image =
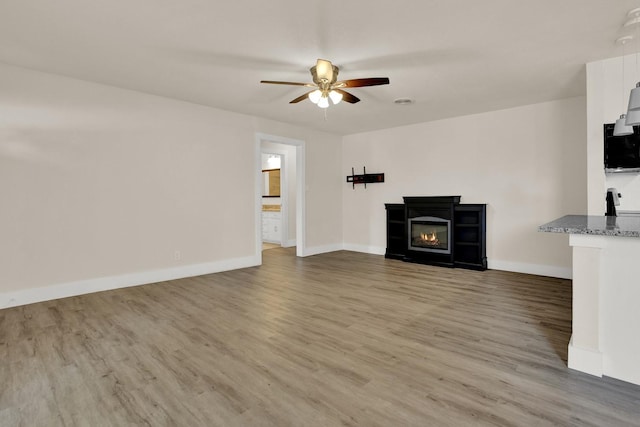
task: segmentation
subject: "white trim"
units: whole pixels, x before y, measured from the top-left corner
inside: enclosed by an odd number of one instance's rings
[[[254,255],[259,259],[259,265],[262,265],[262,194],[263,179],[262,170],[262,163],[261,140],[257,133],[255,138],[254,161],[254,168],[255,172],[254,183],[254,213],[255,211],[254,220],[255,234]]]
[[[86,294],[178,279],[256,266],[260,264],[260,258],[253,256],[204,263],[121,275],[83,280],[4,293],[0,294],[0,309]]]
[[[488,268],[490,269],[515,272],[529,274],[567,279],[572,279],[572,267],[563,267],[546,265],[523,263],[488,259]]]
[[[282,243],[282,247],[292,247],[296,246],[296,239],[290,239],[285,242],[284,240]]]
[[[296,149],[296,175],[297,179],[296,200],[296,256],[303,256],[304,250],[306,243],[306,160],[305,145],[302,140]]]
[[[596,350],[578,347],[573,345],[573,337],[572,335],[568,347],[568,367],[572,369],[587,373],[595,376],[602,377],[603,373],[603,357],[602,353]]]
[[[349,251],[358,252],[377,255],[384,255],[386,252],[386,248],[382,247],[363,245],[351,244],[345,243],[343,245],[343,249]]]
[[[628,372],[624,370],[620,372],[614,368],[607,365],[607,361],[603,354],[603,376],[605,376],[627,382],[636,385],[640,385],[640,377],[637,372]]]
[[[315,247],[305,248],[304,254],[301,256],[309,256],[316,255],[324,253],[333,252],[343,250],[343,244],[330,244],[332,245],[317,246]]]
[[[573,247],[577,246],[582,247],[596,248],[601,249],[607,247],[609,237],[597,235],[569,234],[569,245]]]
[[[262,239],[262,242],[266,243],[275,244],[273,245],[278,245],[282,246],[281,241],[278,240]]]

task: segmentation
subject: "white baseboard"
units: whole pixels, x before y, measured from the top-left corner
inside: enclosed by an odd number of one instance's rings
[[[563,267],[524,263],[495,260],[488,259],[488,268],[490,269],[515,272],[529,274],[566,279],[572,279],[572,269]],[[344,250],[379,255],[384,255],[387,248],[371,246],[345,243],[341,245],[330,245],[319,247],[307,248],[304,255],[305,256],[313,255],[340,250]]]
[[[490,269],[515,272],[567,279],[572,279],[572,269],[569,267],[562,267],[523,263],[513,262],[488,259],[488,268]]]
[[[603,356],[601,352],[594,350],[573,346],[573,337],[572,337],[568,346],[568,367],[572,369],[587,373],[595,376],[602,377],[603,373]]]
[[[246,257],[184,266],[172,268],[76,281],[48,286],[8,292],[0,294],[0,309],[91,293],[171,280],[261,265],[260,255]],[[558,267],[530,264],[488,260],[488,267],[493,269],[571,279],[571,269]],[[306,248],[302,256],[309,256],[342,250],[347,250],[378,255],[384,255],[385,249],[380,247],[350,244],[333,244]],[[295,239],[286,243],[294,243],[290,246],[295,246]]]
[[[284,247],[292,247],[296,246],[297,242],[296,239],[290,239],[282,243],[281,246]]]
[[[343,246],[343,250],[372,254],[377,255],[384,255],[386,251],[386,248],[382,247],[362,245],[350,244],[345,243]]]
[[[551,277],[567,279],[572,279],[572,269],[568,268],[544,265],[533,264],[494,260],[488,259],[488,269],[516,272]],[[351,244],[346,243],[342,245],[342,249],[350,251],[359,252],[377,255],[385,255],[386,248],[374,246]],[[331,250],[326,250],[325,253]]]
[[[103,291],[171,280],[249,267],[260,265],[260,256],[252,256],[198,264],[189,265],[165,269],[83,280],[4,293],[0,294],[0,309],[80,295]]]
[[[631,369],[621,370],[612,368],[607,366],[607,362],[604,354],[603,357],[603,376],[605,376],[623,381],[640,386],[640,374],[634,365]]]
[[[343,244],[330,244],[332,245],[317,246],[304,248],[302,256],[304,257],[309,256],[336,251],[343,250]]]

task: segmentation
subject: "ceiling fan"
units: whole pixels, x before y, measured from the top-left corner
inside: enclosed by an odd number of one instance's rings
[[[356,79],[337,81],[337,77],[340,69],[327,60],[322,59],[318,59],[316,65],[310,69],[312,77],[313,83],[306,83],[262,80],[261,83],[270,84],[291,85],[308,87],[314,89],[290,101],[291,104],[297,103],[308,98],[315,104],[322,108],[327,108],[329,105],[329,98],[334,105],[343,100],[346,102],[354,104],[361,100],[357,97],[343,90],[343,88],[350,88],[381,85],[389,84],[389,79],[385,77]]]

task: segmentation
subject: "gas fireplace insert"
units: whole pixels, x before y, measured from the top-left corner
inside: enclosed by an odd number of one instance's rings
[[[428,216],[409,218],[408,248],[412,250],[448,254],[452,253],[450,245],[451,239],[451,221],[441,218]]]

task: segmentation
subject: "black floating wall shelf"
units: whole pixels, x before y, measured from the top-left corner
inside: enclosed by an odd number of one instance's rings
[[[380,183],[384,182],[384,173],[380,173],[366,174],[366,167],[363,167],[363,174],[356,175],[354,172],[354,168],[352,168],[352,175],[346,177],[346,182],[351,182],[353,187],[355,190],[355,184],[364,184],[365,188],[366,188],[367,183]]]

